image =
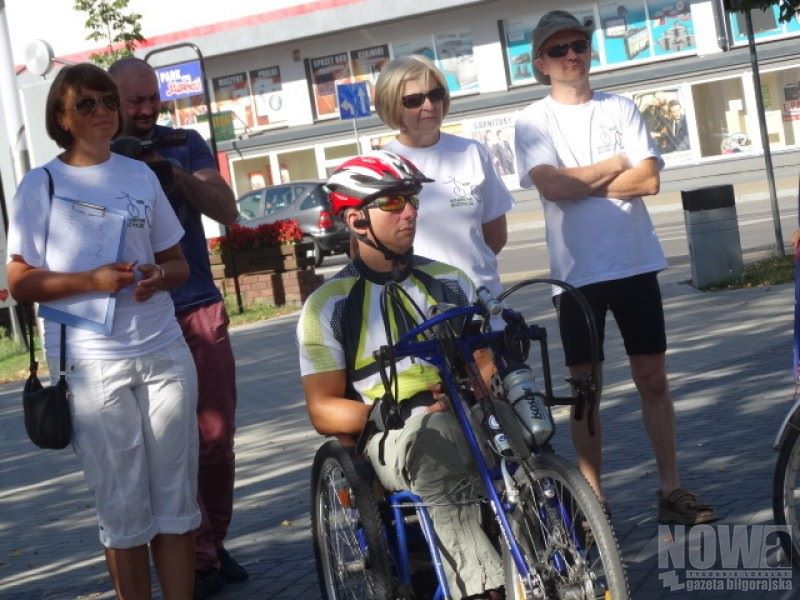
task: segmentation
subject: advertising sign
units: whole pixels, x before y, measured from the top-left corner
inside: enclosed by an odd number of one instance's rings
[[[162,101],[170,101],[203,94],[204,89],[201,74],[200,61],[191,61],[189,62],[154,68],[158,78],[160,97]]]
[[[212,126],[215,138],[217,142],[235,139],[234,114],[232,111],[224,111],[220,112],[212,113]]]
[[[477,89],[478,85],[477,74],[477,69],[473,53],[471,34],[468,30],[439,34],[435,36],[436,64],[445,76],[451,93]]]
[[[215,112],[231,111],[235,114],[236,120],[234,127],[239,130],[254,126],[252,115],[252,107],[246,72],[242,72],[212,79],[212,87],[214,94],[214,108]]]
[[[307,64],[313,91],[316,112],[318,117],[323,117],[337,114],[336,91],[336,84],[349,83],[351,78],[349,63],[347,53],[339,53],[330,55],[308,59]]]
[[[653,143],[662,155],[690,150],[691,146],[688,129],[686,111],[679,88],[672,88],[634,94],[633,99],[642,114],[644,121]]]
[[[250,80],[253,92],[255,111],[256,125],[261,126],[286,120],[282,90],[282,83],[279,66],[273,66],[249,71]]]
[[[389,60],[389,51],[387,44],[351,51],[350,54],[354,81],[365,81],[369,83],[370,100],[374,103],[374,86],[380,72],[383,67]]]

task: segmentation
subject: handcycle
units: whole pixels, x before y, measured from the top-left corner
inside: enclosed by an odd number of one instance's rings
[[[507,600],[562,599],[626,599],[630,597],[625,569],[608,515],[578,468],[554,453],[549,441],[554,431],[550,407],[559,404],[575,405],[576,419],[585,414],[592,432],[592,403],[599,392],[596,376],[572,382],[573,395],[562,399],[553,394],[545,328],[529,323],[502,302],[508,295],[529,284],[547,283],[561,286],[583,305],[591,333],[595,333],[591,313],[577,289],[556,280],[538,279],[518,283],[496,299],[480,289],[478,301],[468,306],[436,306],[433,314],[424,315],[417,307],[416,324],[394,344],[387,326],[388,345],[376,352],[385,388],[384,422],[390,422],[397,406],[391,366],[401,357],[415,357],[437,366],[451,408],[461,427],[483,489],[484,526],[497,542],[503,562]],[[423,501],[407,490],[386,494],[374,480],[368,462],[353,449],[329,440],[317,451],[312,468],[312,527],[320,589],[325,600],[431,598],[435,600],[451,598],[430,517]],[[498,372],[507,384],[521,379],[506,376],[526,370],[532,342],[538,342],[544,389],[538,390],[527,377],[519,399],[495,376],[489,389],[480,377],[473,355],[475,350],[491,348]],[[386,284],[382,304],[408,308],[413,302],[400,287]],[[477,319],[488,320],[491,315],[501,315],[506,328],[494,331],[473,326]],[[528,410],[516,411],[513,400],[525,402]]]

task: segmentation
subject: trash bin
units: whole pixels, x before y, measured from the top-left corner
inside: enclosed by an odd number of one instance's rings
[[[743,268],[741,245],[733,189],[733,185],[721,185],[690,190],[681,192],[691,265],[692,283],[694,287],[701,288],[735,279],[742,274]]]

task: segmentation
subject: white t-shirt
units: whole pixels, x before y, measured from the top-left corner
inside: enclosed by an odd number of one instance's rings
[[[664,269],[667,264],[645,204],[641,198],[627,200],[592,196],[570,201],[551,201],[542,196],[551,276],[577,286],[623,278]],[[550,165],[558,168],[587,166],[619,154],[625,154],[633,166],[650,157],[658,158],[659,168],[663,168],[663,161],[652,143],[639,110],[631,100],[614,94],[594,92],[591,101],[578,105],[567,105],[556,102],[549,96],[526,107],[517,117],[515,133],[516,157],[521,186],[528,189],[534,185],[528,173],[538,165]]]
[[[184,233],[154,173],[142,162],[112,154],[109,160],[97,165],[81,167],[67,165],[57,158],[45,165],[52,175],[55,195],[121,210],[128,215],[120,262],[137,261],[141,264],[154,262],[154,253],[162,251],[178,243]],[[174,306],[168,291],[159,291],[144,303],[133,300],[133,285],[117,292],[113,328],[109,336],[76,327],[67,327],[67,356],[78,359],[111,359],[138,356],[161,349],[183,334],[174,316]],[[45,243],[50,205],[47,173],[41,168],[30,171],[24,178],[15,195],[11,210],[7,256],[20,255],[30,266],[47,268],[45,257]],[[48,358],[58,358],[60,327],[58,323],[45,321],[45,342]],[[58,247],[47,247],[47,254],[58,252]]]
[[[408,147],[394,139],[383,147],[409,160],[434,182],[424,184],[421,193],[414,248],[415,254],[458,267],[467,273],[477,287],[484,286],[497,296],[502,289],[497,269],[497,258],[484,240],[482,226],[502,216],[513,207],[513,199],[494,169],[491,158],[485,148],[476,141],[441,132],[439,141],[432,146],[421,148]]]

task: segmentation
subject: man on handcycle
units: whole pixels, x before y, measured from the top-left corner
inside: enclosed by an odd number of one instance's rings
[[[346,161],[328,178],[327,187],[333,212],[343,218],[357,242],[357,251],[349,265],[315,291],[304,304],[297,330],[302,381],[311,423],[320,434],[336,436],[344,444],[353,445],[366,428],[373,404],[385,394],[375,351],[388,344],[387,328],[395,340],[415,325],[396,304],[382,304],[382,289],[389,280],[398,283],[423,311],[438,303],[464,305],[474,300],[475,292],[472,282],[458,268],[413,255],[419,191],[428,179],[410,162],[387,151],[375,151]],[[455,598],[501,600],[503,572],[499,555],[481,527],[480,507],[475,501],[477,487],[466,442],[455,415],[448,411],[435,366],[405,357],[394,364],[400,424],[362,440],[365,453],[383,486],[390,491],[407,489],[421,497],[428,506],[441,549],[448,585]]]

